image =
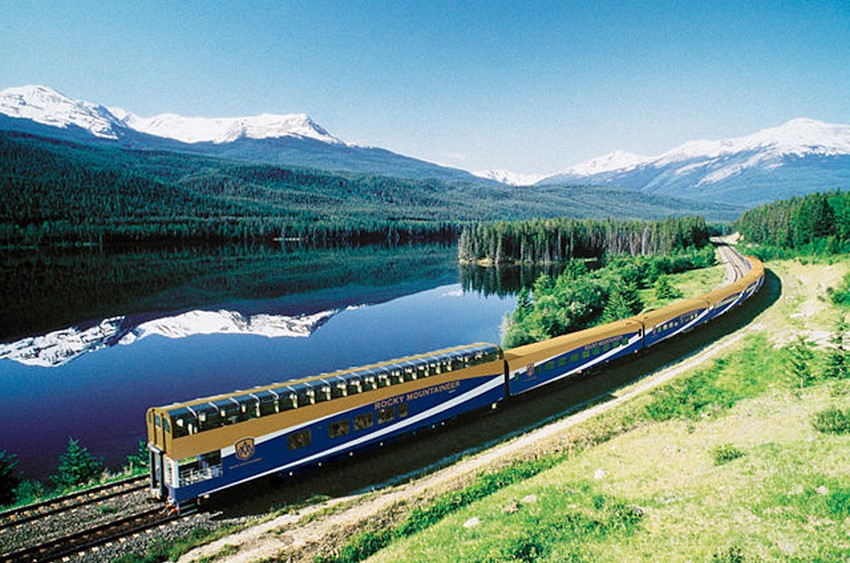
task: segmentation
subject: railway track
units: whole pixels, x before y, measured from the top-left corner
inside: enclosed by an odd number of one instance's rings
[[[735,282],[743,278],[748,270],[748,263],[743,257],[735,248],[720,240],[711,240],[716,246],[723,260],[731,270],[731,276],[727,274],[726,284]]]
[[[0,513],[0,530],[11,527],[20,525],[83,506],[100,503],[118,496],[141,490],[147,487],[148,476],[138,476],[84,490]]]
[[[0,556],[0,560],[4,563],[36,561],[40,562],[61,559],[91,548],[115,541],[121,538],[150,529],[175,520],[185,518],[167,510],[162,505],[135,514],[114,520],[57,538],[50,540]]]

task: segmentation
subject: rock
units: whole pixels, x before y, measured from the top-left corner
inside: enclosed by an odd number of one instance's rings
[[[829,489],[825,486],[821,485],[823,486],[819,486],[816,490],[817,495],[826,495],[829,493]]]
[[[537,499],[536,495],[532,494],[526,496],[520,501],[524,504],[531,504],[536,503]]]
[[[481,524],[480,523],[480,519],[477,517],[473,517],[466,521],[463,525],[463,527],[468,529],[476,527]]]
[[[518,511],[520,507],[519,506],[517,502],[513,502],[506,506],[503,511],[509,514],[512,514]]]
[[[594,478],[597,480],[601,480],[602,479],[606,476],[606,472],[605,471],[601,469],[597,469],[594,474]]]

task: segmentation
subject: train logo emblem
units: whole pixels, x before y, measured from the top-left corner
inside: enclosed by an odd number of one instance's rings
[[[535,372],[535,364],[532,362],[527,365],[526,372],[528,378],[533,377]]]
[[[250,458],[254,455],[255,451],[254,438],[245,438],[235,443],[235,455],[238,460],[246,460]]]

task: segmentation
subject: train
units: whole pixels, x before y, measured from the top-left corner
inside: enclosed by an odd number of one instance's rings
[[[496,344],[480,343],[449,348],[305,378],[148,409],[146,414],[151,494],[180,512],[194,506],[200,497],[271,474],[287,474],[388,443],[394,439],[478,409],[495,408],[501,402],[564,379],[583,376],[589,369],[645,350],[714,319],[740,305],[758,291],[764,280],[764,266],[757,258],[745,257],[737,280],[700,297],[686,299],[637,316],[538,342],[504,350]]]

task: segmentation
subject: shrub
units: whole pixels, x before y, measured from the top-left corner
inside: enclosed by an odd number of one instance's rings
[[[816,414],[812,426],[818,431],[823,433],[840,434],[845,434],[850,433],[850,409],[844,410],[834,407],[820,412]]]
[[[715,465],[719,466],[728,463],[745,455],[743,451],[731,444],[723,444],[716,447],[712,450],[712,455]]]

